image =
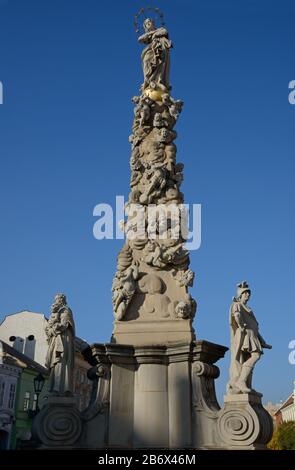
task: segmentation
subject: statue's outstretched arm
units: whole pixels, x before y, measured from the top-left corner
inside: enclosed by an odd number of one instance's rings
[[[262,347],[266,349],[272,349],[272,346],[268,344],[260,334],[258,334],[258,337]]]

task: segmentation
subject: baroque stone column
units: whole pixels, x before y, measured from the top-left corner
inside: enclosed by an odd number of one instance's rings
[[[194,449],[263,448],[270,437],[271,428],[270,417],[263,408],[258,395],[239,393],[249,389],[251,375],[241,374],[237,382],[235,372],[229,388],[234,394],[226,396],[224,406],[221,410],[216,398],[214,381],[219,375],[218,360],[223,357],[228,348],[196,338],[192,324],[196,310],[196,304],[188,290],[193,283],[194,274],[189,267],[189,254],[184,245],[186,240],[184,198],[180,188],[183,177],[183,164],[176,162],[176,132],[174,128],[182,108],[182,101],[172,98],[169,74],[171,44],[167,29],[146,17],[142,33],[137,40],[145,46],[141,56],[144,79],[139,96],[133,97],[134,119],[130,141],[132,149],[130,164],[131,168],[131,189],[127,206],[128,219],[124,226],[126,241],[119,254],[112,288],[113,294],[114,327],[110,344],[94,344],[83,352],[91,367],[87,377],[94,382],[89,408],[80,413],[77,409],[68,387],[63,380],[60,392],[66,395],[51,396],[51,402],[37,417],[37,435],[43,447],[51,448],[68,447],[100,449],[105,448],[190,448]],[[54,377],[58,379],[66,364],[53,369]],[[235,305],[234,314],[238,319],[242,307]],[[253,351],[251,371],[258,352]],[[245,333],[245,325],[240,324],[241,333]],[[240,369],[235,361],[233,371]],[[52,329],[56,320],[55,315],[52,320]]]
[[[192,323],[196,310],[196,303],[189,294],[188,287],[193,285],[194,274],[189,268],[189,254],[184,246],[186,233],[184,225],[186,214],[183,206],[184,198],[180,188],[183,177],[183,164],[176,161],[176,132],[174,128],[182,108],[183,101],[172,99],[169,78],[169,56],[172,45],[167,30],[162,26],[157,28],[151,19],[145,19],[143,27],[143,32],[138,41],[146,45],[142,53],[142,63],[144,78],[140,96],[133,97],[134,111],[133,132],[130,139],[132,149],[130,162],[131,170],[130,193],[127,205],[128,219],[125,224],[126,242],[118,255],[117,270],[113,282],[113,304],[115,320],[112,341],[119,344],[145,345],[150,344],[165,344],[169,342],[182,341],[190,342],[195,339]]]

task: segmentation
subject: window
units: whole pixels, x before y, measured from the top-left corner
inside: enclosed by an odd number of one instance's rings
[[[37,405],[37,394],[35,393],[33,397],[33,401],[32,410],[35,411],[36,411]]]
[[[4,406],[3,405],[4,399],[5,386],[5,382],[4,381],[0,381],[0,407]]]
[[[16,385],[14,384],[10,384],[9,399],[8,404],[8,408],[13,409],[14,405],[15,397]]]
[[[24,400],[24,404],[23,409],[25,411],[29,410],[30,402],[30,392],[25,392]]]

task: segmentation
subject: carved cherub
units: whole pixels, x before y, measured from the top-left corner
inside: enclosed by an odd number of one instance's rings
[[[162,117],[161,113],[155,113],[153,121],[153,126],[157,128],[160,128],[164,126],[163,118]]]
[[[133,103],[136,104],[134,111],[135,118],[139,121],[139,126],[143,126],[149,119],[151,114],[151,110],[152,100],[145,96],[134,96],[132,99]]]
[[[128,306],[136,290],[136,282],[138,278],[138,266],[136,263],[132,263],[125,271],[118,271],[114,278],[112,287],[113,295],[112,299],[113,303],[114,312],[116,320],[122,320],[126,312]]]
[[[164,168],[162,163],[160,164],[154,164],[145,171],[145,176],[146,182],[145,189],[143,193],[140,198],[140,202],[144,204],[145,203],[152,203],[155,197],[159,196],[165,187],[166,183],[166,172]]]
[[[187,293],[186,300],[183,300],[179,301],[175,308],[175,314],[177,318],[185,319],[192,318],[194,317],[196,310],[196,305],[197,307],[195,300],[188,294]]]
[[[195,275],[193,271],[189,269],[176,271],[173,274],[181,286],[187,286],[185,287],[191,286],[192,288]]]

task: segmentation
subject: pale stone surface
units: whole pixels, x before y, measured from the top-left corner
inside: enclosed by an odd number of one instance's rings
[[[156,330],[154,321],[147,321],[141,320],[139,321],[115,322],[114,331],[112,338],[112,341],[119,344],[140,345],[164,344],[187,341],[188,343],[195,338],[191,320],[176,320],[172,321],[162,320],[157,323]]]
[[[214,381],[219,375],[219,369],[214,364],[219,357],[221,346],[215,345],[204,341],[201,344],[197,342],[196,355],[196,360],[192,365],[191,379],[192,403],[192,440],[194,448],[198,449],[219,448],[220,442],[217,430],[217,425],[218,415],[220,408],[216,398]]]
[[[229,393],[235,394],[255,392],[252,387],[252,376],[254,367],[256,363],[260,358],[263,353],[263,348],[272,349],[262,337],[259,332],[258,323],[251,309],[247,304],[251,294],[250,288],[245,280],[237,286],[237,296],[233,300],[230,311],[231,347],[230,381],[227,388]]]
[[[168,404],[169,418],[169,448],[183,448],[190,447],[191,443],[192,430],[191,407],[191,386],[190,381],[186,379],[190,376],[190,364],[187,360],[183,362],[172,362],[169,364],[168,375],[168,394],[169,400]]]
[[[151,364],[141,364],[135,374],[134,403],[134,427],[133,431],[134,443],[134,447],[166,447],[169,440],[169,430],[167,424],[169,422],[167,392],[167,366],[164,364],[153,363]]]
[[[112,364],[112,376],[110,394],[110,401],[109,430],[109,444],[112,446],[130,447],[133,439],[133,423],[134,383],[135,370],[134,365],[124,364]]]

